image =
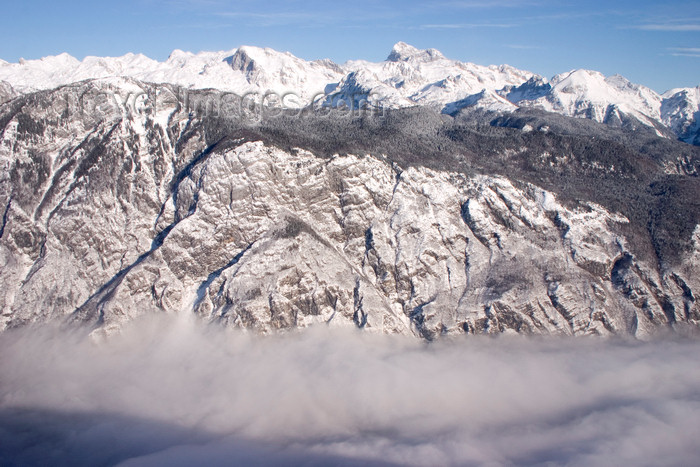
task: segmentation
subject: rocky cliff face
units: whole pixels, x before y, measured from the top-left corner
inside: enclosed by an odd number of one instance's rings
[[[421,150],[399,160],[378,150],[322,154],[300,137],[298,146],[282,144],[272,136],[280,131],[242,125],[225,126],[182,105],[181,88],[115,79],[82,83],[20,97],[2,105],[0,112],[0,205],[3,214],[0,235],[0,328],[48,320],[87,322],[106,332],[143,313],[193,313],[206,320],[263,332],[318,323],[432,338],[454,333],[617,334],[645,337],[668,329],[691,333],[700,323],[700,309],[694,296],[700,288],[700,228],[689,229],[677,260],[660,264],[658,258],[639,255],[632,232],[638,221],[590,199],[566,200],[561,191],[541,188],[525,179],[459,166],[436,168],[436,163],[406,163]],[[566,154],[554,154],[542,164],[566,164]],[[676,170],[672,176],[694,184],[695,177]],[[513,155],[504,149],[502,164]],[[659,174],[669,168],[660,161]]]

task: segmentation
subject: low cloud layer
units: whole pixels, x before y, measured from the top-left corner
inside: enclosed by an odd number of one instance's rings
[[[0,334],[0,455],[4,465],[233,465],[330,465],[536,465],[548,463],[574,465],[696,465],[700,460],[700,388],[699,341],[641,343],[592,339],[464,338],[430,344],[411,339],[321,328],[279,336],[262,337],[181,320],[152,319],[136,322],[120,335],[98,342],[79,334],[40,328]]]

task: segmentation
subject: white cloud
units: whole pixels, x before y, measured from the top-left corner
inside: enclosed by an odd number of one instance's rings
[[[121,335],[97,344],[74,333],[31,330],[0,334],[0,443],[7,459],[20,464],[43,458],[70,465],[108,463],[132,466],[253,463],[280,465],[373,464],[377,465],[536,464],[550,462],[573,465],[695,465],[699,459],[700,369],[697,364],[699,341],[642,343],[579,339],[465,338],[431,344],[405,338],[319,328],[280,336],[261,337],[177,320],[152,319],[136,322]]]
[[[668,49],[671,50],[678,52],[685,53],[700,53],[700,47],[673,47]]]
[[[671,51],[670,56],[689,57],[693,57],[700,58],[700,48],[690,47],[674,47],[667,50]]]
[[[485,28],[509,28],[517,26],[513,24],[501,23],[447,23],[445,24],[424,24],[419,26],[419,29],[462,29]]]
[[[647,24],[641,25],[631,26],[631,29],[635,29],[651,31],[668,31],[675,32],[696,31],[700,31],[700,24],[689,24],[667,23],[662,23],[658,24]]]

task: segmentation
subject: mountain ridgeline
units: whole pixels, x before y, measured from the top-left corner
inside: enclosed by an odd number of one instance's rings
[[[286,106],[298,108],[318,103],[330,106],[366,104],[387,109],[422,106],[452,115],[465,107],[508,112],[523,108],[544,110],[578,118],[590,119],[613,126],[645,126],[656,129],[657,135],[678,138],[690,144],[700,144],[700,87],[671,89],[661,94],[618,75],[607,77],[596,71],[581,69],[565,72],[548,79],[531,72],[504,65],[485,66],[448,59],[435,49],[421,50],[401,42],[395,45],[385,61],[376,63],[358,60],[337,64],[329,60],[304,61],[288,53],[246,46],[228,51],[192,53],[176,50],[162,63],[141,55],[129,54],[119,57],[86,57],[82,62],[67,54],[11,63],[0,61],[0,102],[22,93],[48,89],[89,79],[130,78],[142,82],[178,85],[188,89],[212,89],[241,95],[284,96]]]

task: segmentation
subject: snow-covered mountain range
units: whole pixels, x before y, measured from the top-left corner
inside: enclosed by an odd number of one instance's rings
[[[177,51],[163,64],[138,55],[78,60],[65,55],[17,64],[0,63],[0,330],[48,320],[88,324],[105,333],[140,315],[187,312],[202,319],[263,332],[322,323],[435,339],[444,334],[522,333],[568,335],[628,335],[645,338],[660,332],[698,333],[700,317],[700,148],[673,138],[697,133],[698,89],[676,89],[662,95],[619,77],[579,70],[548,79],[506,66],[482,66],[450,60],[435,50],[419,50],[399,42],[383,63],[307,61],[274,50],[244,47],[228,52],[191,54]],[[331,108],[281,113],[275,118],[245,121],[217,113],[195,111],[183,102],[221,102],[250,93],[295,93],[298,105],[323,104]],[[347,118],[339,102],[386,109]]]
[[[170,83],[190,89],[213,89],[241,94],[274,92],[279,94],[292,93],[296,98],[285,102],[304,106],[316,101],[331,105],[344,104],[357,105],[360,101],[387,108],[430,106],[451,114],[465,107],[477,107],[498,111],[513,111],[520,107],[534,108],[615,125],[631,120],[658,129],[661,136],[667,128],[680,139],[691,144],[700,144],[700,87],[673,89],[661,94],[618,75],[607,77],[598,72],[580,69],[556,75],[550,79],[505,65],[485,66],[448,59],[435,49],[420,50],[399,41],[393,48],[385,61],[376,63],[359,60],[338,64],[328,60],[307,61],[272,49],[246,46],[227,51],[192,53],[175,50],[165,62],[159,62],[142,55],[128,54],[121,57],[86,57],[82,62],[67,54],[11,63],[0,61],[0,85],[0,102],[17,94],[48,89],[88,79],[115,77],[127,77],[150,83]]]

